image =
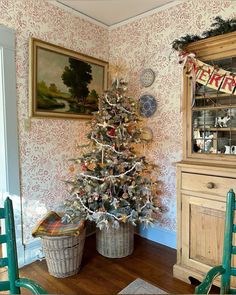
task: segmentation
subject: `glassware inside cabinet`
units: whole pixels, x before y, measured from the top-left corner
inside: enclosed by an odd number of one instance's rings
[[[217,154],[236,155],[236,91],[231,93],[226,93],[200,84],[196,82],[195,93],[192,100],[192,153]],[[205,62],[212,65],[216,68],[222,68],[227,71],[232,72],[236,72],[236,57],[213,61],[209,61]]]

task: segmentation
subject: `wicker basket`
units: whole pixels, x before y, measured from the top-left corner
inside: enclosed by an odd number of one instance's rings
[[[79,271],[81,263],[82,258],[85,239],[85,230],[84,228],[80,235],[74,236],[59,236],[55,237],[49,236],[42,236],[42,246],[44,251],[49,273],[54,276],[58,278],[62,278],[70,276],[75,274]]]
[[[111,227],[109,229],[105,229],[101,230],[97,229],[96,234],[96,247],[98,252],[102,255],[106,257],[113,258],[118,258],[125,257],[131,254],[132,254],[134,245],[134,226],[133,226],[129,223],[121,223],[118,229],[115,229]]]

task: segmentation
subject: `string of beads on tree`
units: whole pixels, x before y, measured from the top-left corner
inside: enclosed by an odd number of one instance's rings
[[[129,222],[135,226],[138,222],[147,225],[152,224],[155,220],[156,213],[161,211],[161,207],[157,197],[157,182],[152,180],[151,173],[153,169],[152,165],[148,164],[144,157],[137,156],[134,149],[134,144],[141,142],[140,136],[141,131],[137,126],[139,120],[136,101],[125,95],[127,86],[125,82],[121,80],[117,80],[113,85],[113,89],[104,93],[100,100],[100,110],[96,112],[91,122],[91,130],[87,137],[90,139],[90,151],[78,158],[73,160],[74,167],[77,167],[75,178],[66,182],[70,186],[71,198],[66,201],[66,212],[64,218],[68,221],[75,221],[82,218],[96,222],[97,226],[101,229],[110,226],[118,228],[120,222]]]

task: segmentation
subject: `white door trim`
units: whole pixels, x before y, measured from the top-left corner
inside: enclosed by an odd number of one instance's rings
[[[22,236],[22,224],[21,207],[20,188],[19,165],[19,157],[17,119],[17,106],[16,83],[15,49],[15,31],[0,24],[0,161],[1,165],[0,174],[0,184],[1,202],[8,194],[13,201],[15,220],[16,235],[19,266],[25,265],[24,252],[24,248]],[[3,255],[5,255],[5,249],[3,246]]]

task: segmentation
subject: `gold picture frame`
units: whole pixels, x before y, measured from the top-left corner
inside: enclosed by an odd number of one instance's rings
[[[45,42],[35,38],[31,38],[30,41],[30,89],[30,109],[31,117],[47,117],[75,119],[75,118],[88,119],[92,117],[92,113],[98,110],[99,106],[99,97],[103,91],[107,90],[108,76],[108,62],[103,61],[50,43]]]

